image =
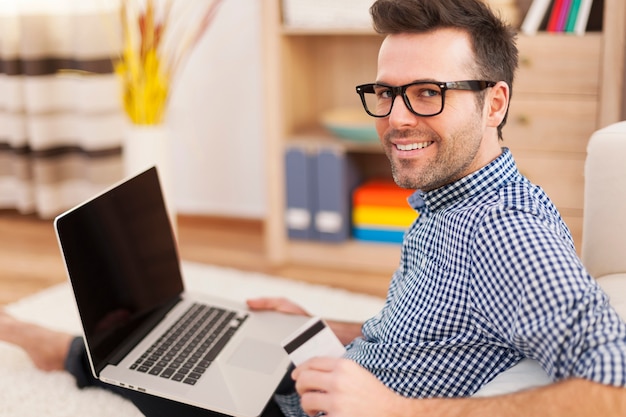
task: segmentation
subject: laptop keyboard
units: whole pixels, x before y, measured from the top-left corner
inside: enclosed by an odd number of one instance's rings
[[[130,369],[191,385],[195,385],[226,344],[230,340],[247,316],[239,317],[236,312],[194,303],[178,321],[174,324],[149,348],[131,365]]]

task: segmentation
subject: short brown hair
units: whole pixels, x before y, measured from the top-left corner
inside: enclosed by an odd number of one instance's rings
[[[508,84],[512,95],[512,89],[514,77],[518,64],[518,52],[516,44],[516,34],[512,27],[504,22],[481,0],[377,0],[371,7],[370,12],[372,16],[374,28],[378,33],[385,35],[403,33],[421,33],[443,28],[453,28],[466,31],[470,36],[476,58],[478,76],[485,80],[496,81],[504,81]],[[507,115],[498,127],[498,136],[502,140],[502,128],[506,123]]]

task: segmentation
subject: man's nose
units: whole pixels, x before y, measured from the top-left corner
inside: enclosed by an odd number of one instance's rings
[[[397,95],[394,99],[391,111],[389,117],[389,122],[391,126],[397,127],[412,124],[414,124],[418,116],[411,112],[408,107],[401,95]]]

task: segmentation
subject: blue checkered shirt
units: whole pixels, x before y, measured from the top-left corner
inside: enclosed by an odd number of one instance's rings
[[[545,193],[520,174],[509,150],[505,148],[501,156],[482,169],[454,183],[427,193],[416,193],[408,200],[420,215],[405,235],[399,267],[392,278],[385,305],[379,313],[362,326],[363,337],[350,343],[346,356],[363,366],[390,388],[405,396],[420,398],[470,396],[495,377],[524,358],[535,358],[554,381],[577,377],[617,386],[626,386],[626,325],[608,303],[608,298],[586,271],[577,255],[568,229]],[[303,416],[296,396],[277,398],[286,416]]]

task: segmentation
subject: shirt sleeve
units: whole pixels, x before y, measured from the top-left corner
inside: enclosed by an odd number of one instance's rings
[[[526,211],[500,208],[489,213],[475,233],[472,255],[473,272],[471,288],[473,312],[485,335],[520,352],[525,356],[538,360],[549,375],[555,380],[577,377],[615,386],[626,386],[626,325],[608,302],[608,298],[583,266],[573,247],[565,241],[564,234],[558,223]]]

